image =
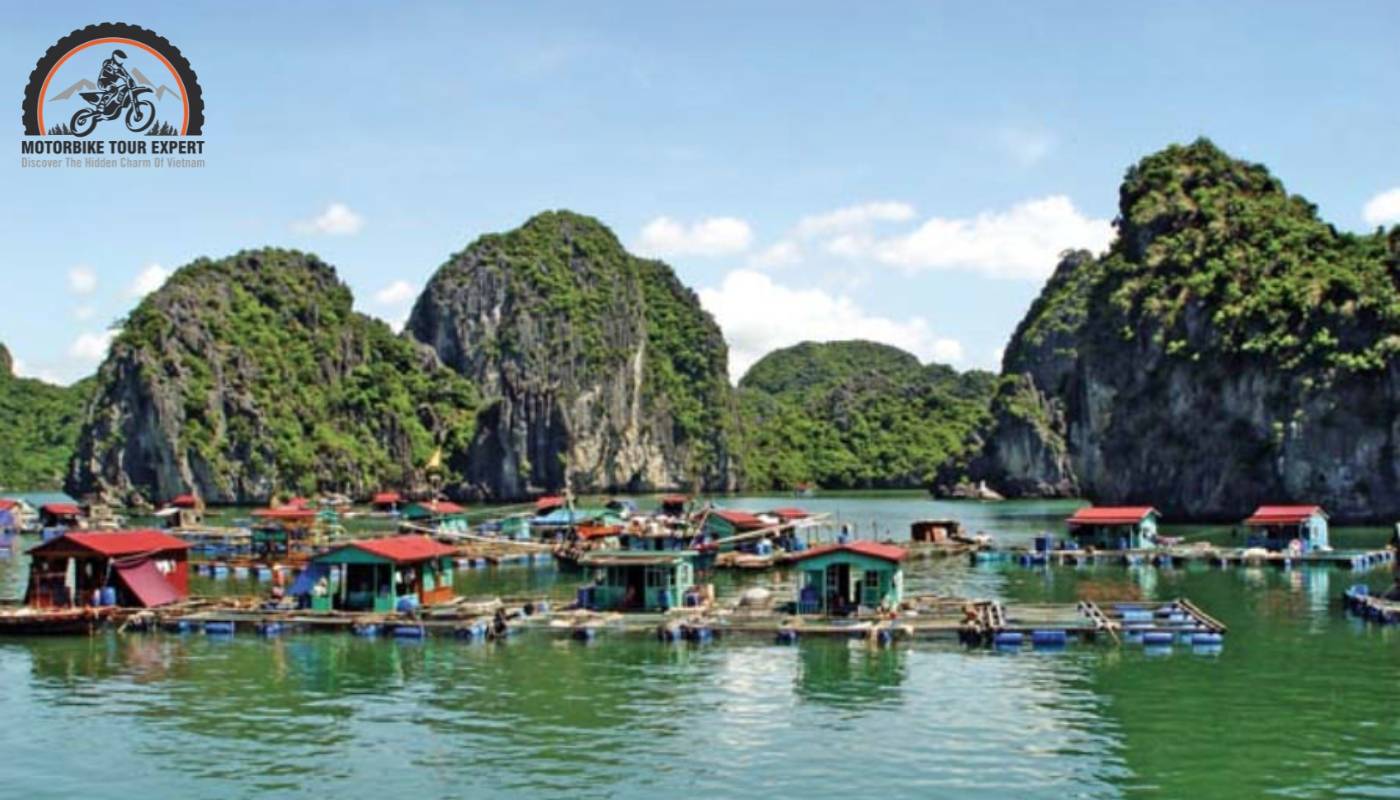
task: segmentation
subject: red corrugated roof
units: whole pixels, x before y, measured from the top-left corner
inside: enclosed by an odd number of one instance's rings
[[[443,500],[424,503],[419,504],[424,508],[436,514],[459,514],[466,511],[465,507],[452,502]]]
[[[742,511],[722,509],[715,509],[711,513],[741,530],[746,529],[754,529],[766,527],[767,524],[752,513]]]
[[[564,506],[565,502],[564,498],[557,496],[545,496],[537,499],[535,503],[536,510],[541,512],[550,510]]]
[[[302,509],[310,507],[311,503],[307,498],[298,496],[290,499],[282,508]]]
[[[66,503],[49,503],[41,506],[41,510],[53,515],[62,516],[78,515],[82,512],[77,505]]]
[[[19,504],[17,500],[5,498],[0,498],[0,511],[9,510],[18,506]]]
[[[890,544],[885,544],[869,541],[856,541],[842,544],[840,543],[824,545],[806,551],[797,555],[794,560],[800,561],[836,552],[849,552],[898,563],[903,560],[907,554],[905,548]]]
[[[197,498],[192,494],[181,494],[169,502],[171,506],[179,508],[195,508],[198,504]]]
[[[133,530],[105,532],[69,532],[29,550],[32,555],[71,549],[75,546],[109,557],[118,557],[174,550],[187,550],[191,546],[187,542],[156,530]]]
[[[373,495],[372,502],[375,504],[394,504],[402,501],[402,496],[397,492],[381,492]]]
[[[1072,525],[1123,525],[1134,524],[1143,520],[1150,514],[1156,513],[1155,507],[1147,506],[1115,506],[1111,507],[1091,507],[1081,508],[1065,521]]]
[[[1257,508],[1252,516],[1245,520],[1245,525],[1259,526],[1301,524],[1314,515],[1326,516],[1322,508],[1317,505],[1265,505]]]
[[[659,502],[663,505],[683,505],[689,502],[689,497],[681,494],[668,494],[661,497]]]
[[[404,535],[392,537],[354,541],[346,545],[398,563],[408,563],[449,556],[455,553],[453,549],[433,540],[427,536]]]

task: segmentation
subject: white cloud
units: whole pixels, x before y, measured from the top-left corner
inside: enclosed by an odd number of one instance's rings
[[[96,311],[94,307],[90,305],[81,305],[73,309],[73,314],[76,319],[82,321],[88,320],[95,316]]]
[[[313,218],[293,223],[293,229],[300,233],[336,236],[352,235],[358,233],[365,224],[364,218],[342,203],[333,202],[319,215]]]
[[[653,220],[644,227],[634,248],[639,253],[656,256],[717,256],[730,255],[748,250],[753,238],[751,227],[744,220],[732,217],[717,217],[704,219],[688,225],[664,216]]]
[[[99,333],[82,333],[75,338],[68,348],[68,356],[76,360],[89,363],[100,361],[106,356],[111,343],[119,331],[115,330],[109,330]]]
[[[1047,132],[1013,127],[1004,127],[996,132],[996,141],[1013,159],[1023,166],[1031,166],[1045,158],[1055,147],[1055,138]]]
[[[78,265],[69,270],[67,277],[69,286],[73,293],[81,295],[91,294],[97,287],[98,279],[94,270],[86,265]]]
[[[414,299],[417,293],[415,287],[407,281],[401,280],[396,280],[374,293],[374,298],[377,303],[383,306],[395,306],[404,304]]]
[[[158,264],[153,263],[148,265],[139,273],[128,288],[127,295],[133,298],[140,298],[160,288],[172,272]]]
[[[1363,217],[1368,224],[1377,226],[1395,224],[1400,224],[1400,186],[1381,193],[1371,198],[1366,204],[1363,211]]]
[[[760,268],[770,268],[788,266],[802,262],[802,255],[801,250],[797,243],[789,240],[781,240],[753,255],[750,259],[750,265]]]
[[[17,377],[37,379],[50,384],[65,385],[71,382],[62,378],[59,374],[49,369],[41,367],[32,367],[26,361],[14,357],[12,365],[13,374]]]
[[[915,215],[915,209],[908,204],[895,201],[881,201],[848,206],[826,213],[804,217],[798,222],[797,231],[800,236],[812,237],[864,228],[875,222],[901,222],[913,219]]]
[[[703,288],[699,293],[702,304],[716,319],[730,346],[730,371],[732,379],[737,380],[759,358],[772,350],[806,341],[865,339],[890,344],[913,353],[926,361],[957,362],[963,359],[963,346],[955,340],[935,335],[921,316],[900,321],[867,314],[848,297],[813,288],[795,289],[777,284],[766,274],[751,270],[736,270],[728,273],[719,288]]]
[[[829,253],[853,259],[871,259],[912,273],[927,270],[968,270],[998,278],[1042,280],[1052,272],[1062,251],[1073,248],[1083,248],[1098,252],[1106,248],[1115,234],[1111,221],[1083,216],[1067,196],[1055,195],[1022,202],[1005,211],[985,212],[971,218],[931,218],[909,234],[880,239],[861,234],[848,234],[830,239],[825,246]]]

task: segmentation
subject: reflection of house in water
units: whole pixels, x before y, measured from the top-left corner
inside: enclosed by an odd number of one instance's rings
[[[873,706],[903,703],[901,688],[907,677],[907,651],[900,648],[868,647],[843,640],[811,638],[795,649],[798,661],[795,676],[795,693],[804,700],[840,708],[868,710]]]

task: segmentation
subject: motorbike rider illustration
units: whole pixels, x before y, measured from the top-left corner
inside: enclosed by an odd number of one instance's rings
[[[149,87],[139,85],[122,63],[127,57],[123,50],[115,49],[109,57],[102,62],[97,82],[102,92],[82,92],[80,96],[92,106],[74,112],[70,125],[74,136],[85,137],[94,130],[98,122],[115,119],[125,111],[125,125],[131,132],[140,133],[148,129],[155,120],[155,107],[153,102],[143,96],[154,91]]]

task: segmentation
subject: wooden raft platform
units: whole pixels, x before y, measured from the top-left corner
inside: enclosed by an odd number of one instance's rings
[[[1342,596],[1343,605],[1346,611],[1368,622],[1380,625],[1391,625],[1400,624],[1400,602],[1371,594],[1369,587],[1363,584],[1357,584],[1347,589]]]
[[[1206,546],[1141,550],[1069,550],[1033,551],[1024,549],[984,551],[972,554],[972,563],[1007,562],[1029,567],[1052,565],[1061,566],[1120,565],[1129,566],[1148,565],[1162,567],[1182,567],[1195,563],[1202,563],[1221,568],[1268,566],[1285,569],[1299,567],[1325,567],[1362,571],[1395,564],[1395,552],[1388,548],[1361,551],[1353,550],[1326,551],[1297,554],[1282,552],[1265,552],[1243,548],[1219,548]]]

